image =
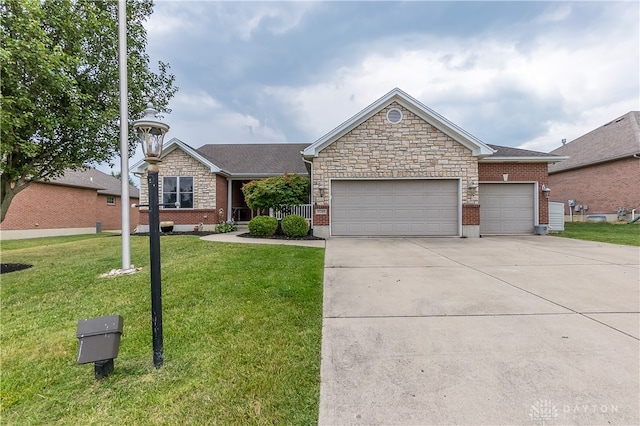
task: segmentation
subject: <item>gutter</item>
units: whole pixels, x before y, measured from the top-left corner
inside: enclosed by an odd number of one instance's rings
[[[626,154],[597,161],[593,162],[585,163],[560,169],[554,170],[549,170],[549,174],[554,174],[569,171],[591,166],[619,160],[627,158],[631,158],[640,159],[640,152],[632,154]],[[568,156],[564,158],[569,158]]]
[[[502,163],[508,162],[517,163],[557,163],[571,158],[567,156],[543,157],[536,156],[526,157],[493,157],[489,156],[478,160],[478,162],[483,163],[497,162]]]

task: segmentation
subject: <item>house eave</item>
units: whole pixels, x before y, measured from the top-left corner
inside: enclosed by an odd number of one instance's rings
[[[567,160],[570,157],[541,157],[537,156],[521,157],[497,157],[489,156],[479,160],[480,163],[555,163]]]
[[[640,152],[635,153],[631,153],[601,160],[572,166],[564,168],[557,170],[550,170],[548,174],[555,174],[563,172],[570,171],[592,166],[597,165],[603,164],[620,160],[631,158],[640,159]],[[568,159],[570,157],[563,157]]]
[[[262,179],[276,176],[280,176],[284,173],[279,172],[267,173],[253,173],[247,172],[245,173],[233,173],[227,176],[230,180],[236,180],[243,179],[241,180],[252,179]],[[290,173],[308,177],[310,175],[307,173]]]
[[[172,138],[163,149],[162,159],[163,158],[178,148],[182,149],[187,154],[205,166],[213,173],[225,176],[230,176],[231,174],[217,166],[200,154],[195,150],[183,142],[176,138]],[[143,159],[132,166],[129,169],[135,173],[144,173],[147,169],[148,165]]]

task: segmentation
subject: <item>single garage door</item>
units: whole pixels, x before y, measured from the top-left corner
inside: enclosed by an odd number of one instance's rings
[[[533,233],[535,208],[534,199],[534,184],[524,183],[487,183],[479,185],[480,214],[480,234],[514,234]]]
[[[348,181],[333,181],[331,187],[331,233],[336,236],[453,236],[459,234],[458,225],[458,180],[350,180]]]

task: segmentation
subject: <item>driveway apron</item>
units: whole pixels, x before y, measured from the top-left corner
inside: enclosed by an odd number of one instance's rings
[[[322,356],[319,425],[493,425],[640,424],[640,329],[639,248],[543,236],[520,236],[473,239],[445,238],[334,238],[326,241]]]

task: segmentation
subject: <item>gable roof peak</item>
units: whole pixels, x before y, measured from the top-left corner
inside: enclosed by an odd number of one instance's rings
[[[307,147],[303,152],[304,157],[310,158],[317,156],[319,152],[394,102],[396,102],[442,132],[471,150],[474,156],[483,157],[494,153],[493,149],[466,131],[400,89],[396,87],[349,119],[338,126]]]

